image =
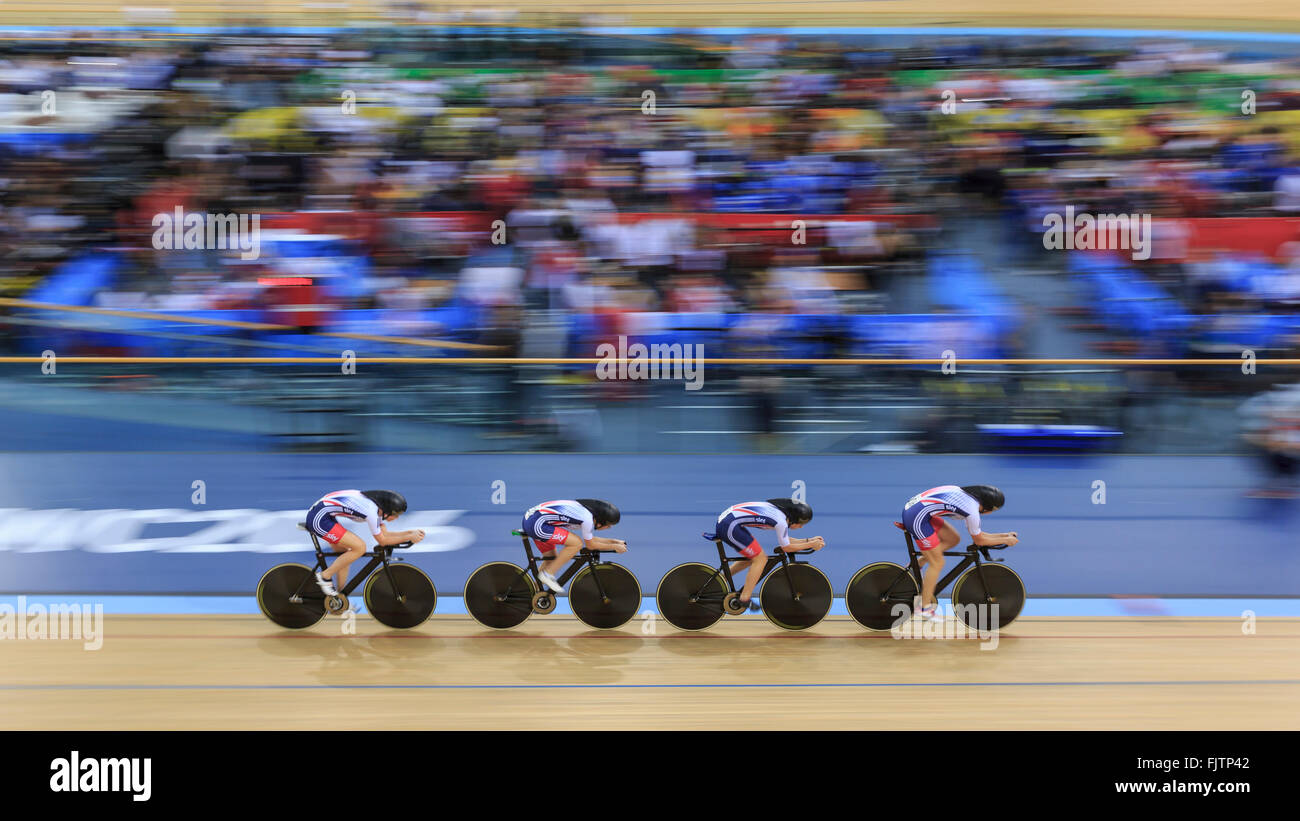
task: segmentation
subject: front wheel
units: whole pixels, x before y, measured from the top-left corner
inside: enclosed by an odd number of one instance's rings
[[[315,581],[313,570],[304,565],[293,563],[277,565],[267,571],[258,583],[256,596],[260,609],[267,618],[280,626],[291,629],[304,629],[319,623],[325,616],[325,600]]]
[[[723,577],[717,569],[705,564],[692,562],[679,565],[669,570],[662,579],[656,592],[656,601],[660,614],[677,629],[691,631],[706,629],[719,621],[723,616],[722,601],[728,590]]]
[[[393,564],[372,573],[364,589],[364,599],[368,609],[375,619],[387,626],[402,629],[409,629],[424,623],[434,611],[436,603],[436,588],[425,573],[418,568],[408,564]]]
[[[575,576],[569,589],[570,604],[575,615],[588,626],[599,629],[612,629],[626,624],[636,613],[641,603],[642,593],[634,574],[623,566],[612,563],[602,563],[594,565],[588,565]]]
[[[1001,629],[1011,624],[1021,612],[1026,598],[1026,589],[1018,574],[1004,565],[986,563],[970,569],[959,578],[954,586],[951,598],[955,613],[968,627],[978,630]]]
[[[850,579],[845,592],[846,606],[853,618],[865,628],[881,631],[889,630],[896,624],[910,619],[914,601],[919,592],[915,579],[906,568],[891,562],[876,562],[862,568]]]
[[[481,625],[496,629],[506,629],[514,627],[526,620],[533,610],[532,601],[538,587],[531,577],[519,566],[506,562],[493,562],[482,566],[473,572],[467,581],[464,593],[464,599],[467,610]]]
[[[811,565],[793,562],[774,570],[764,582],[759,596],[764,614],[774,625],[789,630],[803,630],[813,627],[828,614],[831,604],[833,593],[831,584],[824,573]]]

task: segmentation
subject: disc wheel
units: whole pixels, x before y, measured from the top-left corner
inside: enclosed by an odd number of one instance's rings
[[[825,574],[811,565],[802,563],[790,563],[773,571],[764,582],[759,596],[764,614],[774,625],[789,630],[803,630],[813,627],[825,617],[830,609],[833,593],[831,584]]]
[[[597,629],[612,629],[622,626],[632,619],[641,604],[642,593],[638,582],[633,573],[623,566],[611,562],[585,566],[574,578],[569,589],[570,604],[574,613],[584,624]]]
[[[906,568],[891,562],[877,562],[861,568],[851,579],[846,588],[845,595],[847,608],[854,619],[867,629],[883,631],[891,629],[894,625],[911,618],[914,601],[919,591],[915,580]]]
[[[364,590],[364,600],[371,615],[385,626],[407,630],[424,623],[432,614],[436,605],[436,590],[434,584],[423,571],[411,564],[395,563],[371,573]]]
[[[661,616],[676,628],[689,631],[702,630],[713,625],[723,617],[722,601],[728,590],[718,569],[701,563],[685,563],[670,569],[660,582],[656,592],[656,602]]]
[[[969,627],[978,630],[1001,629],[1011,624],[1021,614],[1026,598],[1026,590],[1022,580],[1014,571],[1002,564],[986,563],[978,567],[971,568],[958,579],[954,586],[951,598],[955,614]]]
[[[325,616],[324,596],[316,584],[312,569],[300,564],[288,563],[273,567],[264,574],[257,586],[256,596],[260,609],[267,618],[280,626],[291,629],[304,629],[319,623]]]
[[[519,566],[506,562],[493,562],[479,567],[467,580],[464,595],[466,608],[473,618],[484,626],[496,629],[508,629],[522,623],[532,613],[532,599],[537,590],[536,583]]]

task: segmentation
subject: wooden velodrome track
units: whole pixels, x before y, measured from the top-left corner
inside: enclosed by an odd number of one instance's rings
[[[1259,619],[1255,635],[1244,635],[1238,619],[1108,618],[1025,618],[1008,628],[990,651],[973,639],[895,639],[888,633],[869,633],[847,618],[831,617],[807,633],[786,633],[759,617],[733,618],[701,633],[680,633],[659,620],[650,635],[639,618],[616,631],[591,631],[570,616],[534,616],[514,631],[488,631],[466,616],[437,616],[412,631],[393,631],[362,616],[349,636],[334,617],[305,632],[284,631],[259,616],[106,616],[102,648],[87,652],[79,641],[0,640],[0,729],[305,729],[319,727],[320,695],[346,696],[332,726],[342,729],[824,729],[1300,729],[1300,619]]]
[[[535,616],[515,631],[490,632],[466,616],[437,616],[413,631],[395,631],[361,616],[354,635],[343,635],[335,618],[302,633],[281,630],[260,616],[181,616],[107,616],[103,648],[87,652],[79,641],[0,640],[0,729],[303,729],[320,727],[321,694],[349,696],[330,726],[345,729],[1027,729],[1300,729],[1300,619],[1260,619],[1255,635],[1244,635],[1238,619],[1108,618],[1023,618],[1001,635],[995,649],[983,650],[978,639],[898,640],[834,616],[807,633],[782,632],[760,617],[729,618],[705,633],[680,633],[659,620],[652,635],[638,619],[617,631],[591,631],[570,616]],[[430,11],[515,7],[519,22],[560,22],[594,14],[610,25],[949,26],[1095,27],[1300,32],[1300,4],[1283,0],[1153,0],[1136,6],[1127,0],[1096,0],[1081,7],[1028,0],[761,0],[703,3],[672,0],[507,0],[483,3],[419,3]],[[0,5],[0,25],[329,25],[384,18],[388,4],[374,0],[312,4],[283,0],[129,4],[99,0],[18,0]],[[31,31],[7,39],[68,39],[68,35]]]

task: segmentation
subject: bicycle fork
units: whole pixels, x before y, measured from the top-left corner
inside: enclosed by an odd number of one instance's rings
[[[383,571],[393,591],[395,597],[398,602],[404,605],[406,602],[404,594],[402,594],[390,570],[390,564],[386,559],[383,564]]]
[[[990,588],[983,574],[983,564],[977,559],[975,563],[976,571],[980,581],[983,593],[985,604],[995,604],[998,599],[990,594]]]
[[[802,593],[797,591],[793,583],[793,573],[787,573],[786,576],[789,586],[791,594],[793,600],[797,602],[801,600]],[[798,564],[792,557],[787,557],[782,551],[781,563],[781,567],[786,568],[792,563]]]
[[[599,573],[596,572],[601,562],[597,561],[590,564],[592,575],[596,583],[599,594],[601,598],[601,603],[607,605],[612,601],[606,592],[600,579]]]

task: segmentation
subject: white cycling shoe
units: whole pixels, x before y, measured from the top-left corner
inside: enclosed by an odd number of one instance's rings
[[[323,577],[320,572],[316,572],[315,575],[316,582],[321,590],[326,595],[332,596],[339,595],[332,581]]]
[[[923,607],[916,612],[916,616],[925,621],[941,623],[947,621],[947,616],[935,606]]]
[[[563,593],[563,588],[551,574],[544,571],[539,571],[538,576],[541,582],[556,593]]]

